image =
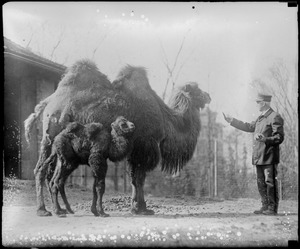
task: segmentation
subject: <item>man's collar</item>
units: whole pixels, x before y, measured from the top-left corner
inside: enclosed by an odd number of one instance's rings
[[[270,108],[263,112],[261,114],[259,117],[260,120],[261,118],[269,116],[271,112],[272,114],[273,110],[270,106]]]
[[[271,108],[269,107],[268,109],[262,112],[260,116],[262,116],[266,114]]]

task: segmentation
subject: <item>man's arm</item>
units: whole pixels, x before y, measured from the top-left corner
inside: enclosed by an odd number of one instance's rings
[[[255,127],[256,121],[254,121],[250,123],[245,122],[238,120],[234,118],[233,119],[230,124],[232,126],[240,130],[247,132],[253,132],[255,131]]]
[[[254,132],[255,128],[256,121],[255,121],[251,123],[243,122],[234,118],[230,115],[226,114],[226,116],[223,112],[224,119],[232,126],[243,131],[248,132]]]

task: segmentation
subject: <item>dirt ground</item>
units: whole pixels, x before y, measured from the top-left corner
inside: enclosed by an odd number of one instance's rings
[[[255,215],[252,211],[260,206],[259,200],[251,199],[242,199],[226,200],[198,198],[166,198],[146,196],[147,206],[155,211],[155,216],[136,216],[129,214],[130,196],[116,193],[105,194],[104,205],[110,216],[106,218],[96,217],[89,211],[92,197],[92,190],[68,186],[66,189],[69,200],[75,213],[64,218],[60,218],[54,215],[49,217],[40,217],[36,215],[35,185],[34,181],[24,181],[16,180],[16,184],[12,187],[3,189],[2,230],[2,245],[6,246],[29,247],[75,246],[82,247],[119,247],[123,246],[136,247],[150,247],[154,246],[167,247],[171,246],[210,247],[271,246],[286,246],[294,244],[298,239],[298,200],[284,200],[280,202],[279,214],[275,216]],[[51,211],[51,202],[47,193],[45,193],[47,209]]]

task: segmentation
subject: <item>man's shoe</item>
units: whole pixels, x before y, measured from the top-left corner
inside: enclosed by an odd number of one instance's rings
[[[268,210],[268,208],[266,207],[262,207],[258,210],[256,210],[255,209],[254,214],[263,214],[263,212]]]
[[[268,209],[268,210],[263,211],[262,213],[265,215],[277,215],[277,213],[273,210]]]

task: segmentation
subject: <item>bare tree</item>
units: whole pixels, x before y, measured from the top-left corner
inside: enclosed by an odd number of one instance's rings
[[[50,25],[47,25],[48,21],[46,20],[39,25],[34,28],[33,29],[33,25],[30,23],[28,24],[29,28],[28,30],[29,34],[29,38],[27,43],[25,47],[26,49],[31,50],[31,45],[34,41],[36,44],[36,48],[34,52],[40,56],[44,57],[50,60],[54,60],[55,54],[58,48],[61,44],[63,40],[65,33],[65,27],[62,28],[58,30],[56,27],[54,31],[55,33],[54,35],[53,33],[53,29],[51,33],[51,29]],[[54,44],[52,48],[53,49],[47,50],[49,51],[44,52],[44,46],[46,43],[42,39],[41,41],[41,37],[47,39],[46,37],[49,37],[50,35]],[[51,39],[48,39],[48,45],[50,40]],[[57,36],[56,38],[56,34],[58,34]]]
[[[161,47],[164,57],[163,62],[167,69],[168,73],[167,81],[166,82],[165,87],[162,98],[163,98],[164,101],[165,99],[166,92],[169,84],[170,79],[174,78],[172,77],[174,68],[171,69],[169,65],[169,63],[163,46],[161,42],[160,43]]]
[[[30,49],[30,45],[32,41],[34,36],[40,29],[44,30],[45,26],[47,23],[47,21],[44,21],[42,24],[35,29],[33,29],[32,24],[28,23],[30,24],[28,24],[30,28],[30,37],[25,47],[26,49]]]
[[[163,62],[167,69],[168,73],[168,75],[164,90],[162,98],[165,100],[165,98],[168,86],[170,81],[172,82],[172,90],[174,89],[175,83],[178,78],[179,74],[183,67],[186,62],[187,62],[188,58],[188,56],[180,66],[175,77],[174,76],[174,72],[178,63],[179,57],[181,53],[185,42],[186,36],[186,34],[183,38],[178,50],[172,67],[171,67],[169,62],[163,45],[161,41],[160,42],[160,46],[162,51],[163,57]],[[187,33],[190,31],[189,29]]]
[[[65,28],[64,26],[60,33],[56,43],[53,47],[53,48],[50,55],[50,60],[53,60],[53,57],[56,50],[59,46],[61,43],[63,39],[63,37],[65,33]]]
[[[92,54],[92,59],[94,59],[96,53],[100,46],[105,40],[108,36],[117,26],[117,24],[113,25],[115,26],[109,28],[108,31],[103,34],[102,35],[98,42],[97,43],[96,47],[93,49]]]

